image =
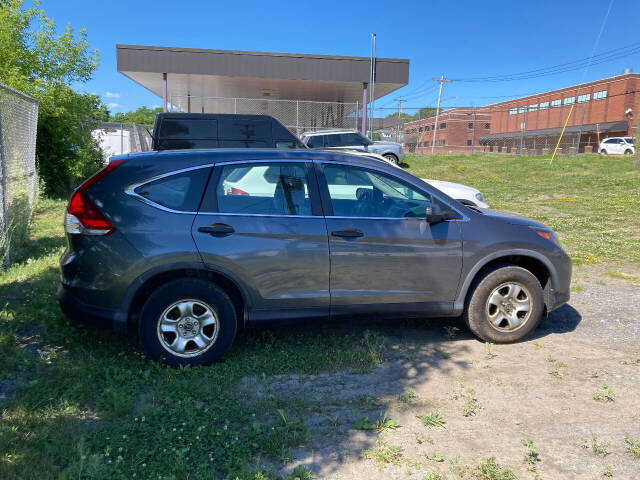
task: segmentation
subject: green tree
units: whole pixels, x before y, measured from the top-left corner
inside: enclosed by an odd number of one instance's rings
[[[37,98],[40,102],[39,109],[36,153],[38,170],[45,187],[45,194],[56,196],[65,195],[84,178],[94,172],[101,164],[101,152],[97,142],[90,136],[96,120],[108,120],[109,113],[98,96],[75,92],[69,85],[88,81],[97,66],[99,58],[96,50],[90,50],[85,30],[78,30],[77,35],[69,25],[58,35],[53,19],[47,17],[37,1],[32,8],[24,8],[24,0],[0,0],[0,82]]]
[[[422,107],[417,111],[413,114],[409,114],[405,112],[401,112],[400,116],[402,123],[406,123],[420,119],[435,117],[436,113],[436,107]],[[398,112],[389,114],[386,118],[398,118]]]
[[[154,122],[156,114],[161,113],[164,108],[158,107],[153,109],[143,106],[132,112],[119,112],[112,115],[111,120],[112,122],[131,123],[135,123],[147,125],[152,125]]]

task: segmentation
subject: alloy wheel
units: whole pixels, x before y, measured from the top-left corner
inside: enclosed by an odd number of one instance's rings
[[[486,314],[490,325],[498,331],[507,332],[515,331],[524,326],[531,314],[531,294],[527,288],[522,284],[518,282],[505,282],[494,289],[489,296],[486,305]]]
[[[191,299],[184,299],[173,303],[167,307],[158,319],[157,328],[158,339],[163,348],[173,355],[184,357],[196,357],[208,350],[216,341],[219,331],[219,324],[215,310],[205,302]]]

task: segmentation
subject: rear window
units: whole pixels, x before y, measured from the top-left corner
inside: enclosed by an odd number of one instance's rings
[[[324,145],[324,137],[325,136],[321,135],[310,136],[307,142],[307,146],[310,148],[322,148]]]
[[[198,208],[211,168],[207,167],[174,174],[146,183],[135,188],[134,192],[144,198],[156,204],[173,210],[191,212],[196,212]]]

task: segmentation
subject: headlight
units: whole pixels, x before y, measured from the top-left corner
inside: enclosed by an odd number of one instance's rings
[[[475,194],[475,198],[479,201],[484,203],[485,201],[484,197],[482,193],[479,192]]]

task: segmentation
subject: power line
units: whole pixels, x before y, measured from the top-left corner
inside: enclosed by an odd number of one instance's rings
[[[600,54],[564,63],[532,70],[516,73],[484,77],[454,78],[453,80],[461,82],[497,82],[521,80],[541,77],[578,70],[588,66],[596,65],[635,55],[640,53],[640,42],[636,42],[628,45],[607,51]]]

